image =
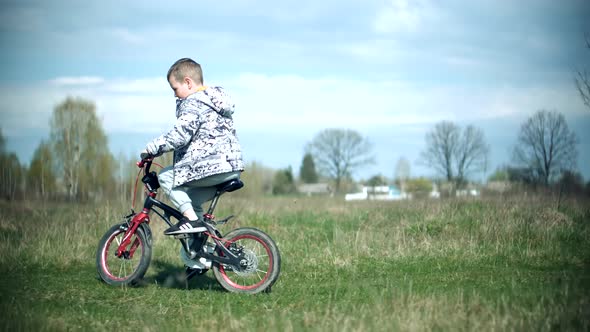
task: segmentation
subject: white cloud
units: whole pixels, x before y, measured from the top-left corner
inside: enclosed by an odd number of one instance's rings
[[[100,84],[104,82],[104,78],[93,76],[81,76],[77,77],[59,77],[48,81],[52,84],[59,86],[78,86],[93,85]]]
[[[407,49],[401,46],[397,41],[390,39],[372,39],[368,40],[353,42],[339,46],[340,51],[345,54],[350,55],[354,57],[370,63],[389,64],[395,63],[397,61],[403,56]]]
[[[116,28],[108,29],[110,33],[113,37],[118,39],[125,44],[138,45],[143,44],[147,41],[146,36],[136,32],[132,31],[128,28],[124,28],[118,27],[120,28]]]
[[[243,74],[226,83],[236,100],[237,108],[236,118],[240,126],[265,131],[292,132],[301,131],[312,133],[327,127],[340,127],[357,129],[363,132],[370,132],[375,129],[398,128],[402,126],[418,126],[424,128],[443,120],[475,124],[493,120],[502,120],[508,122],[519,122],[541,108],[556,109],[565,114],[575,115],[584,114],[584,108],[571,86],[517,87],[501,86],[493,89],[464,86],[433,86],[415,85],[397,81],[384,81],[376,82],[333,78],[309,79],[295,75],[273,76],[257,74]]]
[[[374,30],[379,33],[411,33],[418,32],[426,26],[433,24],[437,16],[436,10],[430,2],[426,0],[417,1],[401,0],[390,0],[385,7],[378,10],[373,25]]]
[[[404,107],[414,102],[410,94],[403,96],[391,92],[404,89],[400,83],[392,82],[371,82],[329,78],[309,79],[295,75],[272,76],[257,74],[242,74],[228,84],[235,96],[238,110],[235,117],[251,128],[289,130],[284,128],[287,123],[289,128],[296,131],[314,131],[327,127],[369,128],[373,125],[391,122],[400,123],[408,123],[426,121],[420,114],[402,111]]]
[[[117,93],[136,94],[142,95],[143,94],[152,94],[169,97],[174,97],[167,80],[163,77],[130,80],[126,79],[118,79],[109,81],[107,85],[103,88],[107,92]]]
[[[102,119],[104,128],[107,132],[118,131],[162,131],[173,123],[174,117],[174,97],[165,79],[160,78],[133,80],[125,79],[107,80],[97,77],[61,77],[33,86],[0,86],[0,107],[3,111],[2,129],[5,135],[17,137],[28,130],[45,131],[49,129],[49,121],[53,108],[69,96],[80,97],[95,102],[98,116]]]
[[[585,110],[574,89],[568,86],[525,88],[499,87],[491,90],[483,88],[415,85],[399,81],[370,81],[334,78],[308,78],[297,75],[268,75],[253,73],[244,73],[221,82],[233,96],[237,106],[235,117],[239,127],[244,129],[289,132],[313,132],[328,127],[352,128],[369,132],[371,128],[404,125],[427,125],[443,120],[462,122],[474,122],[501,118],[520,119],[542,108],[554,109],[567,114],[583,114]],[[172,126],[174,119],[174,96],[163,78],[151,78],[135,80],[121,79],[111,80],[95,77],[61,77],[34,89],[32,95],[29,87],[0,88],[0,106],[5,112],[3,126],[8,135],[18,133],[20,129],[47,128],[49,118],[54,106],[68,96],[78,96],[94,101],[106,131],[163,131]]]

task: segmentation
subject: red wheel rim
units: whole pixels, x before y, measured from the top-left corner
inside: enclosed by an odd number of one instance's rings
[[[102,249],[101,258],[101,266],[102,270],[106,273],[109,278],[118,281],[123,281],[129,279],[129,278],[137,268],[139,264],[139,259],[135,266],[129,266],[131,274],[130,272],[127,276],[126,272],[127,268],[127,262],[131,263],[133,260],[127,260],[123,258],[117,258],[113,255],[109,256],[109,250],[114,240],[120,235],[125,233],[121,230],[113,232],[106,242],[105,245]],[[109,264],[108,265],[109,258],[115,259],[121,263],[119,272],[124,269],[125,273],[125,277],[116,276],[116,275],[112,273]],[[141,249],[139,257],[143,254],[143,242],[140,240],[142,239],[135,234],[135,239],[139,240],[139,246],[137,247]],[[118,248],[118,244],[116,244],[115,248]],[[135,241],[133,239],[132,243]]]
[[[224,280],[233,288],[246,291],[255,289],[263,284],[268,279],[270,275],[274,265],[273,258],[271,251],[269,247],[266,243],[255,236],[249,235],[241,235],[231,239],[231,243],[236,242],[242,239],[249,239],[253,240],[262,245],[266,254],[268,258],[268,266],[267,271],[264,272],[264,275],[259,281],[252,285],[242,285],[236,282],[229,277],[223,265],[219,265],[219,270]]]

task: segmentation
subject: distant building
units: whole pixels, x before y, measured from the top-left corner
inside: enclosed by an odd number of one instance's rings
[[[349,193],[345,195],[345,199],[346,201],[359,200],[367,200],[368,198],[368,187],[363,187],[362,191],[361,192],[353,193]]]
[[[431,192],[429,193],[429,197],[437,199],[441,197],[441,193],[440,192],[438,189],[438,185],[435,183],[433,183],[433,186]]]
[[[362,200],[398,200],[405,199],[409,198],[405,192],[401,192],[396,186],[392,185],[390,186],[377,186],[373,187],[367,186],[363,186],[361,192],[354,193],[350,193],[345,195],[345,201]]]
[[[488,190],[493,192],[502,193],[510,191],[512,188],[511,183],[508,181],[491,181],[487,183],[486,188]]]
[[[332,189],[329,184],[325,183],[312,183],[310,184],[302,184],[297,188],[299,193],[300,193],[304,194],[308,196],[317,195],[333,195],[333,193]]]
[[[480,194],[478,190],[473,188],[474,189],[464,189],[456,190],[456,197],[464,197],[471,196],[476,197],[474,196],[479,196]]]

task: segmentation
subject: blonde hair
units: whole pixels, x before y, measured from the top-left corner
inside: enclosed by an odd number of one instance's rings
[[[203,77],[202,70],[200,64],[189,58],[183,58],[176,61],[170,68],[167,75],[168,81],[172,75],[177,82],[181,82],[185,77],[189,77],[194,81],[199,84],[203,84]]]

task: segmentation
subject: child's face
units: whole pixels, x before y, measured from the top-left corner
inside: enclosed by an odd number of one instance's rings
[[[176,81],[176,79],[172,76],[170,76],[169,81],[170,86],[174,92],[176,98],[184,99],[190,95],[192,91],[191,90],[191,84],[190,79],[186,78],[181,82]]]

